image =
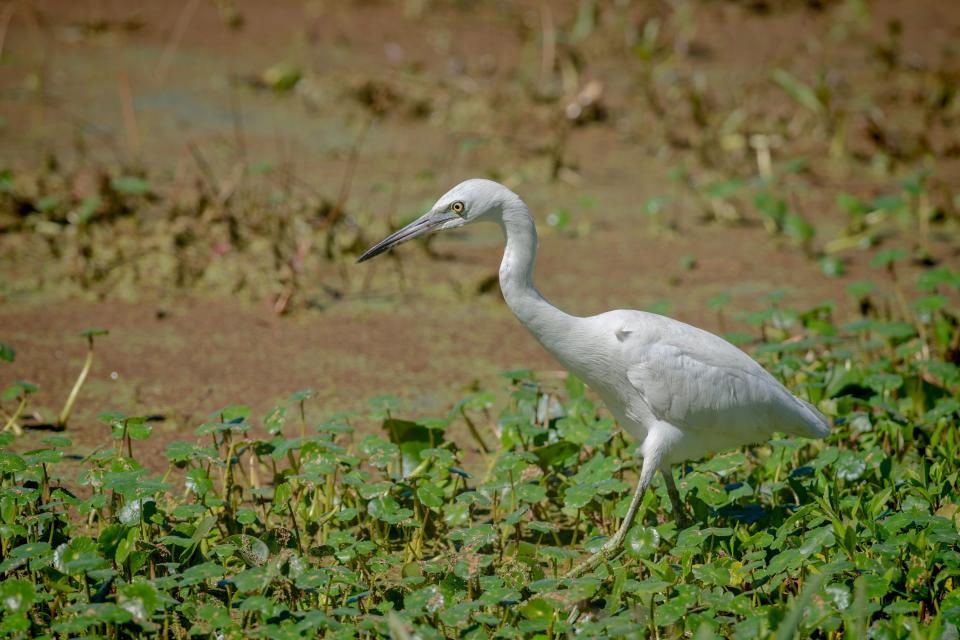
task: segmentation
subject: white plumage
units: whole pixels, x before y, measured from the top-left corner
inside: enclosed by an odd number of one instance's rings
[[[461,183],[440,198],[430,211],[368,250],[358,260],[362,262],[414,237],[479,221],[497,222],[505,232],[506,244],[499,275],[501,289],[508,306],[548,352],[598,394],[623,427],[640,442],[643,461],[637,490],[621,527],[602,549],[571,572],[574,576],[589,570],[618,551],[634,518],[644,491],[658,470],[662,472],[678,521],[684,516],[669,465],[737,446],[764,441],[777,431],[815,439],[829,434],[829,422],[812,404],[798,398],[744,352],[718,336],[670,318],[641,311],[617,310],[590,317],[572,317],[545,301],[532,282],[537,243],[536,227],[526,205],[513,191],[491,180],[474,179]]]

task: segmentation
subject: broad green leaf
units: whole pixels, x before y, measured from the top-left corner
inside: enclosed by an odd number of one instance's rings
[[[0,604],[9,612],[14,614],[28,611],[36,600],[36,591],[33,583],[26,580],[16,579],[6,579],[0,585]]]
[[[0,340],[0,359],[9,363],[13,362],[15,358],[16,352],[11,346],[4,342]]]

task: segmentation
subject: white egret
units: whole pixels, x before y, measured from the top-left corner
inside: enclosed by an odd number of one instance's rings
[[[621,526],[599,551],[576,567],[569,575],[578,576],[618,553],[634,519],[644,493],[658,470],[662,473],[676,518],[683,519],[683,510],[670,465],[729,448],[766,440],[776,431],[815,439],[829,434],[829,421],[813,405],[795,396],[746,353],[714,334],[657,314],[632,310],[616,310],[589,317],[571,316],[547,302],[534,286],[533,271],[538,242],[535,224],[525,203],[507,187],[486,179],[470,179],[458,185],[442,196],[427,213],[370,248],[357,261],[363,262],[403,242],[435,231],[456,228],[478,221],[495,222],[504,230],[506,244],[498,276],[504,299],[517,318],[560,363],[595,391],[625,430],[640,442],[642,461],[639,482]]]

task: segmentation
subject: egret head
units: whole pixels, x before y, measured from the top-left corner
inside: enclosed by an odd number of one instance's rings
[[[501,215],[506,204],[519,199],[514,193],[499,183],[484,179],[471,179],[460,183],[438,199],[428,212],[373,246],[359,257],[358,262],[362,262],[378,255],[406,241],[441,230],[457,228],[478,220],[495,220]]]

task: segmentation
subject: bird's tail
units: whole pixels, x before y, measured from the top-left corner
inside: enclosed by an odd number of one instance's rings
[[[794,435],[811,438],[822,438],[828,436],[831,430],[829,419],[812,404],[800,398],[794,396],[795,400],[800,404],[803,417],[802,426],[791,433]]]

